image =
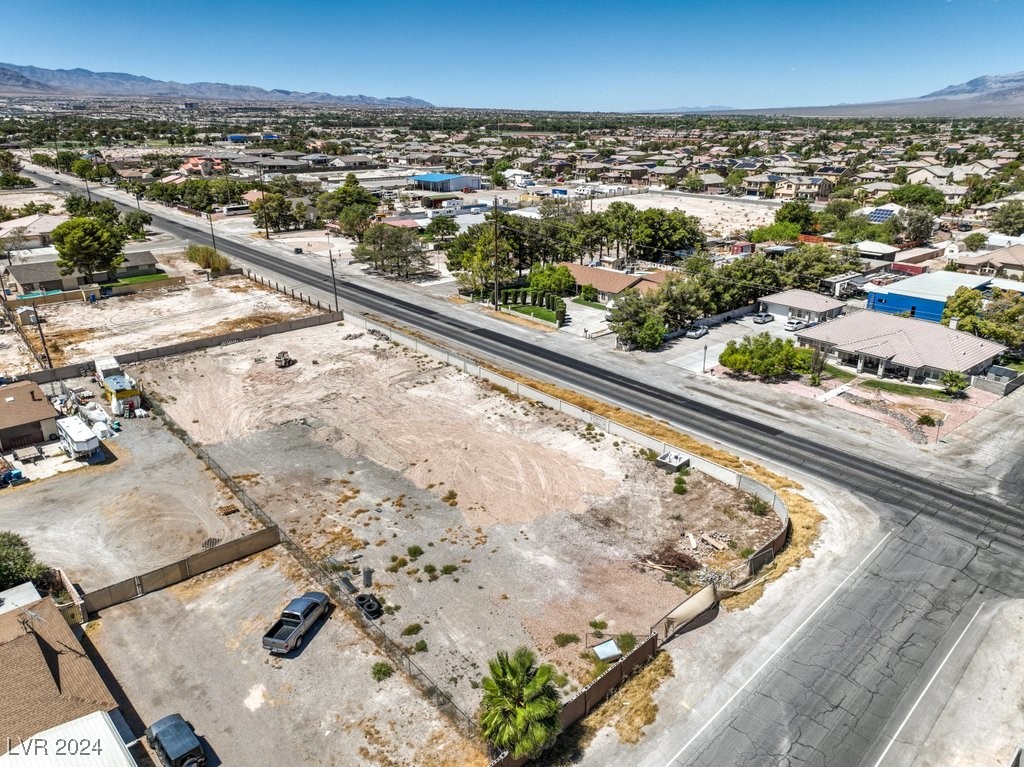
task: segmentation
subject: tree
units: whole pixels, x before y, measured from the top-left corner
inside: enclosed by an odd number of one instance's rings
[[[2,237],[0,237],[0,250],[11,264],[13,251],[22,247],[25,243],[27,239],[25,235],[25,227],[15,227]]]
[[[141,239],[145,239],[145,227],[152,223],[152,216],[148,212],[139,210],[126,211],[120,218],[120,226],[121,230],[126,237],[133,237]]]
[[[0,591],[8,589],[39,577],[44,572],[45,567],[36,561],[29,545],[21,535],[10,531],[0,531]]]
[[[946,393],[953,397],[957,396],[969,386],[969,382],[967,376],[960,371],[949,370],[944,372],[940,378],[940,382]]]
[[[553,682],[554,668],[547,664],[537,665],[534,653],[526,647],[520,647],[510,656],[501,650],[489,664],[490,674],[483,679],[481,685],[484,690],[480,716],[480,724],[483,737],[497,748],[511,753],[515,759],[535,757],[554,742],[561,729],[559,693]]]
[[[1011,236],[1019,236],[1024,234],[1024,202],[1014,200],[1004,204],[992,213],[989,218],[989,225],[995,231]]]
[[[269,192],[253,202],[250,207],[254,215],[254,224],[258,229],[267,226],[276,232],[291,228],[295,223],[295,219],[293,209],[290,203],[283,194]]]
[[[808,203],[800,201],[786,201],[776,212],[774,221],[778,224],[795,224],[799,226],[799,233],[809,233],[815,230],[815,217]]]
[[[361,242],[353,249],[353,260],[358,263],[366,263],[378,272],[402,278],[406,278],[425,269],[429,263],[429,258],[422,248],[413,231],[384,224],[371,224],[366,230]]]
[[[965,245],[969,251],[977,251],[983,248],[987,242],[987,235],[980,232],[973,232],[965,237],[964,242]]]
[[[964,332],[977,334],[980,328],[980,315],[984,302],[984,295],[980,292],[961,285],[947,301],[941,319],[941,324],[949,326],[955,317],[957,321],[957,329]]]
[[[925,242],[931,238],[934,222],[934,217],[930,211],[924,208],[911,208],[905,211],[901,211],[898,217],[897,225],[904,233],[908,241]]]
[[[719,358],[719,363],[737,373],[750,373],[763,379],[777,378],[798,371],[809,371],[812,354],[811,349],[798,349],[792,339],[773,338],[768,332],[752,336],[746,336],[738,342],[734,340],[729,341]]]
[[[535,266],[531,271],[529,281],[530,287],[536,292],[548,292],[560,296],[568,295],[575,287],[575,280],[567,267],[563,265],[548,264],[543,266]]]
[[[61,275],[68,275],[76,271],[84,273],[91,283],[94,272],[99,271],[111,271],[124,261],[121,251],[124,241],[122,235],[111,226],[97,219],[80,217],[71,219],[56,227],[50,236],[59,256],[57,265]]]
[[[459,231],[459,227],[453,218],[446,216],[438,216],[431,220],[424,230],[429,237],[442,240],[450,237],[454,237]]]
[[[647,318],[636,336],[636,345],[640,350],[647,351],[654,351],[661,347],[664,342],[664,338],[666,331],[665,323],[657,313],[652,313]]]
[[[71,173],[84,179],[89,179],[92,177],[93,165],[89,160],[83,159],[76,159],[71,167]]]
[[[937,216],[946,209],[946,202],[943,193],[934,187],[926,184],[905,184],[892,191],[888,196],[892,201],[907,207],[925,207]]]
[[[333,220],[338,218],[344,209],[354,206],[362,206],[371,210],[366,215],[372,215],[379,203],[378,199],[371,193],[359,185],[354,174],[349,173],[341,187],[331,192],[326,192],[317,197],[316,202],[317,211],[322,220]]]
[[[342,233],[356,241],[360,241],[372,222],[371,217],[376,209],[376,205],[353,204],[342,208],[337,215],[338,226]]]
[[[628,346],[640,347],[641,336],[645,342],[651,342],[649,335],[653,333],[654,325],[648,326],[648,321],[656,312],[656,308],[651,299],[632,290],[628,290],[616,298],[613,307],[609,313],[609,328],[615,332],[622,343]],[[659,317],[657,319],[662,322],[662,336],[664,333],[663,320]],[[663,339],[658,338],[658,347]]]
[[[496,253],[493,225],[488,223],[484,227],[473,248],[462,256],[459,270],[456,274],[456,279],[459,289],[477,296],[488,290],[493,289],[495,281],[495,265],[497,262],[497,282],[499,286],[512,280],[516,274],[510,259],[511,247],[508,241],[499,235]]]
[[[0,175],[8,175],[15,176],[22,170],[22,164],[12,152],[8,150],[0,150]]]
[[[777,222],[776,223],[753,230],[750,235],[750,240],[755,243],[772,242],[793,242],[797,240],[802,231],[800,225],[795,222]]]

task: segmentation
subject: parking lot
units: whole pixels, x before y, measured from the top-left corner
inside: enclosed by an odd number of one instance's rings
[[[795,333],[784,329],[785,323],[784,319],[777,317],[773,321],[763,324],[755,324],[752,315],[746,315],[737,319],[710,326],[710,332],[699,340],[682,337],[670,341],[661,352],[666,358],[667,364],[693,372],[712,369],[717,363],[720,354],[731,340],[739,340],[748,335],[755,335],[766,332],[775,337],[797,341]]]
[[[262,650],[261,638],[290,599],[316,587],[281,549],[272,549],[175,586],[108,609],[87,628],[88,640],[118,681],[130,704],[128,719],[135,731],[175,711],[191,722],[213,758],[208,765],[334,765],[397,764],[450,766],[485,765],[486,760],[399,672],[379,684],[370,677],[372,664],[386,660],[341,611],[335,610],[309,634],[300,649],[280,658]]]

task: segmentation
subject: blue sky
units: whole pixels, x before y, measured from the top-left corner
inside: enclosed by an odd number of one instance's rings
[[[515,0],[497,3],[318,0],[169,0],[91,0],[3,0],[0,6],[0,61],[46,67],[128,72],[166,80],[224,82],[285,89],[379,96],[414,95],[441,106],[495,107],[616,111],[711,104],[739,107],[818,105],[916,96],[980,75],[1024,71],[1019,35],[1024,26],[1023,0],[658,0]]]

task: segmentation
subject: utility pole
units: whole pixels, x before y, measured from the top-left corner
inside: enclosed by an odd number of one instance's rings
[[[89,185],[88,179],[86,176],[84,179],[89,203],[92,203],[91,193]]]
[[[265,227],[265,237],[268,242],[270,238],[269,233],[269,219],[265,203],[265,191],[263,177],[263,170],[261,166],[260,171],[261,199],[263,203],[263,212]]]
[[[33,303],[33,309],[35,322],[39,335],[47,365],[51,370],[53,367],[49,352],[47,346],[45,337],[39,317],[37,308],[35,303]]]
[[[335,312],[339,312],[339,306],[337,286],[333,253],[331,249],[329,249],[329,258],[331,271],[331,275],[334,299],[334,306]]]
[[[498,293],[498,262],[499,244],[498,199],[495,195],[493,208],[494,226],[494,297],[493,295],[495,311],[500,311]]]
[[[215,251],[217,250],[216,241],[213,223],[213,212],[208,213],[208,218],[210,229],[212,241],[213,248]]]

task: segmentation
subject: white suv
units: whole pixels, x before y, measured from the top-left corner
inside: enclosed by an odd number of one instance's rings
[[[791,318],[786,323],[783,330],[790,331],[797,331],[802,330],[808,327],[808,322],[804,320],[795,318]]]

